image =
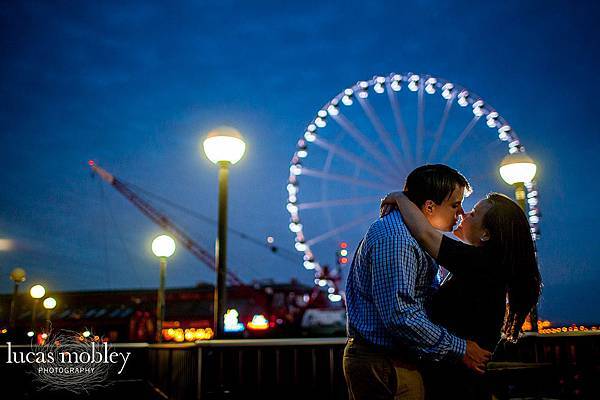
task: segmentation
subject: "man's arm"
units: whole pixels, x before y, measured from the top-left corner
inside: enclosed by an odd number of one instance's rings
[[[418,261],[416,250],[407,238],[399,236],[390,236],[377,242],[371,250],[373,299],[386,328],[393,335],[400,341],[414,348],[423,356],[433,360],[452,359],[459,361],[465,358],[467,346],[466,341],[449,333],[446,329],[432,323],[428,318],[424,310],[415,299],[415,289]]]

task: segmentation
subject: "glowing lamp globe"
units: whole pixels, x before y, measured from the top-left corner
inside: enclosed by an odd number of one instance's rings
[[[17,267],[12,270],[10,275],[10,279],[16,283],[21,283],[25,281],[26,279],[26,273],[24,269]]]
[[[170,236],[166,235],[160,235],[153,240],[152,245],[152,250],[154,254],[158,257],[170,257],[174,253],[175,249],[175,242]]]
[[[511,185],[518,183],[527,183],[532,181],[536,174],[537,166],[529,156],[524,153],[517,153],[513,154],[508,154],[502,161],[499,168],[500,174],[504,181]]]
[[[50,296],[43,301],[43,307],[48,310],[51,310],[55,308],[57,304],[56,300]]]
[[[203,143],[204,152],[210,161],[216,164],[223,162],[228,162],[235,165],[242,157],[244,155],[246,146],[240,133],[236,129],[229,127],[223,126],[215,129],[209,133]]]
[[[41,285],[38,284],[31,287],[30,292],[31,297],[35,299],[39,299],[45,296],[45,288]]]

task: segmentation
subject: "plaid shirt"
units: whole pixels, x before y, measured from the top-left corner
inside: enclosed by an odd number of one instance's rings
[[[444,328],[433,324],[428,318],[425,309],[431,294],[440,286],[437,277],[438,267],[434,260],[424,252],[409,232],[402,219],[400,212],[396,210],[374,222],[367,232],[354,257],[347,281],[346,290],[346,298],[348,318],[348,333],[351,338],[357,336],[371,343],[392,349],[398,346],[415,350],[419,356],[433,360],[450,359],[463,359],[466,349],[466,341],[451,334]]]

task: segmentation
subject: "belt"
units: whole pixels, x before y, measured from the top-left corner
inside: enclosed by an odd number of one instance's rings
[[[418,356],[406,349],[400,348],[393,348],[393,349],[379,345],[374,344],[359,336],[352,337],[348,337],[347,344],[354,347],[357,347],[368,352],[386,356],[393,360],[401,360],[407,363],[415,364],[419,362]]]

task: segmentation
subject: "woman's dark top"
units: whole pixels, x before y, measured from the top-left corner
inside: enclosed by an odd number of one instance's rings
[[[474,341],[482,348],[493,351],[499,339],[505,313],[506,302],[505,285],[499,256],[495,254],[486,246],[477,247],[443,236],[437,260],[439,264],[452,273],[432,298],[430,308],[430,317],[433,322],[445,327],[456,336]],[[442,363],[432,365],[425,374],[429,398],[451,398],[451,394],[458,395],[462,398],[489,398],[484,379],[462,365]]]

